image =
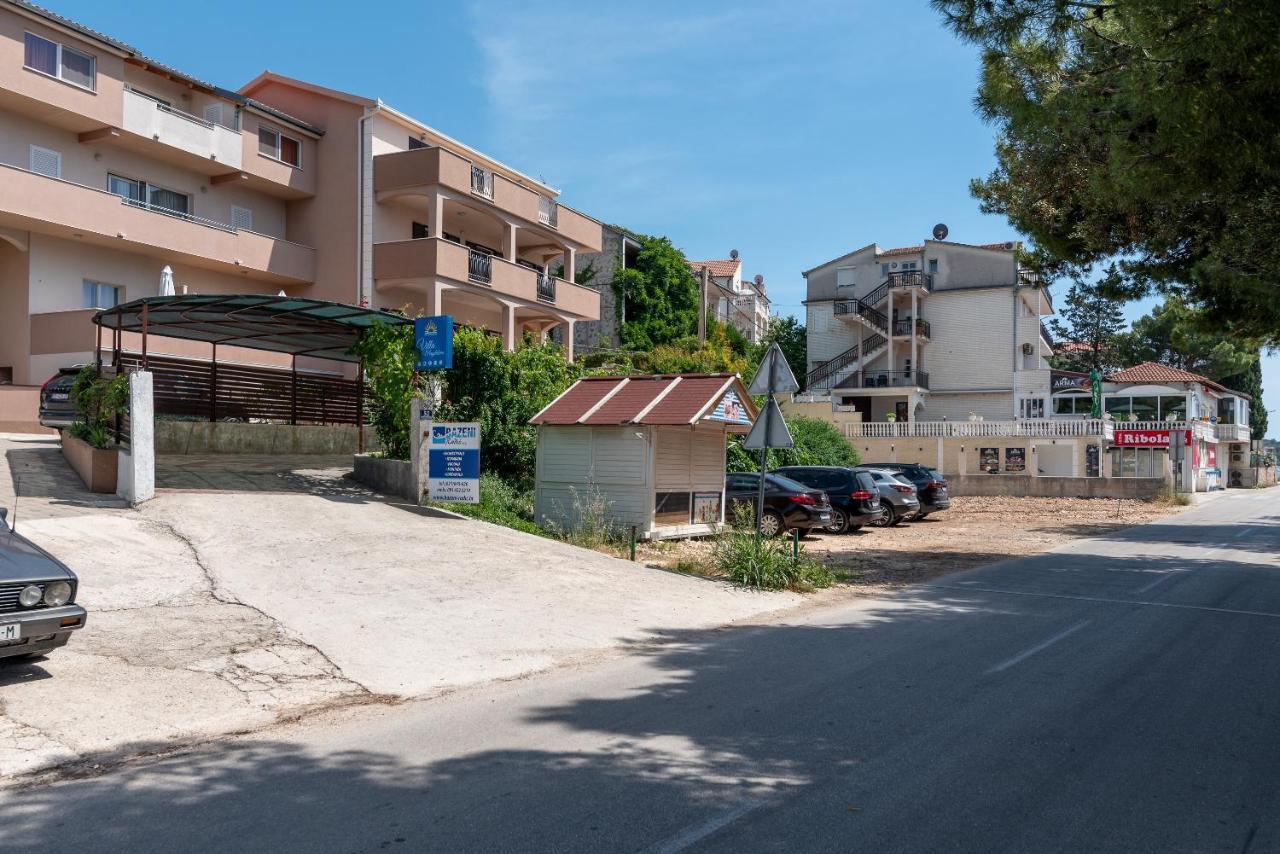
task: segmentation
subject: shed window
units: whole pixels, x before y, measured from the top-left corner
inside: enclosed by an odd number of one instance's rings
[[[686,524],[690,521],[691,501],[691,493],[686,492],[657,492],[655,496],[655,522],[669,524]]]

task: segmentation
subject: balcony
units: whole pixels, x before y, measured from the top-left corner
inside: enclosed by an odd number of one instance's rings
[[[378,155],[374,157],[374,190],[381,197],[410,193],[426,193],[429,187],[437,186],[480,201],[521,220],[529,227],[544,229],[559,236],[582,251],[600,251],[602,244],[602,230],[599,223],[527,187],[480,166],[461,156],[439,146]]]
[[[929,389],[929,374],[921,370],[878,370],[870,369],[850,373],[837,387],[844,389],[883,389],[906,388]]]
[[[895,337],[912,337],[914,325],[914,336],[927,340],[931,338],[931,324],[927,321],[921,320],[917,320],[913,323],[911,319],[894,321],[894,329],[893,333]]]
[[[315,251],[310,247],[175,212],[145,207],[125,200],[114,194],[0,163],[0,224],[123,250],[225,272],[245,273],[256,279],[276,283],[312,283],[315,278]]]
[[[1224,423],[1219,422],[1216,426],[1217,437],[1219,441],[1230,442],[1248,442],[1251,438],[1251,429],[1248,425]]]
[[[168,145],[206,161],[211,161],[230,169],[238,170],[242,168],[243,156],[243,144],[240,132],[182,111],[146,95],[126,87],[123,93],[122,130]]]
[[[443,279],[481,289],[534,306],[554,307],[557,314],[569,315],[574,319],[599,319],[599,292],[561,279],[557,279],[520,264],[440,238],[422,239],[379,243],[374,245],[374,279],[380,282],[407,282]]]
[[[916,269],[889,273],[885,281],[862,300],[867,306],[875,306],[886,300],[890,291],[895,290],[917,289],[926,293],[933,291],[933,276]]]

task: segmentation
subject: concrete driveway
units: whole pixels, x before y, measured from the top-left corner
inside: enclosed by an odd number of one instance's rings
[[[176,744],[228,732],[258,729],[303,711],[340,704],[423,697],[462,686],[513,677],[585,659],[682,630],[709,627],[798,604],[800,596],[745,592],[719,583],[652,569],[485,523],[430,515],[415,507],[387,500],[343,478],[342,458],[160,458],[158,498],[135,510],[85,492],[50,438],[0,435],[0,501],[11,504],[15,472],[20,477],[18,529],[75,569],[81,580],[79,600],[91,612],[87,626],[67,647],[36,663],[0,665],[0,776],[91,755],[103,762],[127,756],[136,744]]]

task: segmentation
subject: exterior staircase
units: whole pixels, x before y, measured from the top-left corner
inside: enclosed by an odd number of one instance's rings
[[[887,345],[887,338],[883,335],[875,334],[840,354],[814,368],[806,374],[806,390],[828,390],[834,387],[861,364],[877,356]]]

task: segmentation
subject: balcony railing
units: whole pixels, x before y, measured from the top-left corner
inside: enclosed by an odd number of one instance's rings
[[[1053,438],[1108,437],[1111,433],[1111,424],[1100,419],[1037,419],[1013,421],[925,421],[848,423],[843,426],[846,438],[1012,438],[1016,437]]]
[[[1249,425],[1224,423],[1219,422],[1216,426],[1217,437],[1220,441],[1243,442],[1249,441],[1251,437],[1251,430]]]
[[[928,321],[921,320],[917,320],[913,323],[911,319],[899,320],[894,322],[894,335],[900,337],[907,337],[913,335],[913,326],[914,324],[915,335],[927,339],[931,338],[931,327]]]
[[[929,376],[927,372],[920,370],[891,371],[887,370],[863,370],[850,375],[839,387],[844,388],[890,388],[911,387],[929,389]]]
[[[827,381],[841,370],[859,361],[862,354],[869,354],[874,352],[886,343],[887,339],[879,335],[873,335],[862,342],[816,367],[806,375],[806,388],[826,387]]]
[[[468,271],[470,281],[487,284],[492,281],[492,256],[488,253],[469,247]]]
[[[887,332],[888,324],[888,319],[886,315],[874,308],[867,302],[855,299],[834,302],[833,313],[837,316],[843,316],[854,315],[862,318],[882,333]]]
[[[1054,340],[1050,331],[1046,323],[1041,320],[1040,327],[1041,335],[1051,348],[1054,346]]]
[[[537,273],[537,297],[539,301],[554,304],[556,299],[556,281],[554,277],[541,272]]]
[[[233,233],[239,230],[228,224],[195,216],[189,213],[150,203],[146,201],[120,196],[121,202],[127,206],[144,210],[170,217]]]
[[[558,206],[555,201],[544,196],[539,196],[538,205],[538,213],[539,223],[553,227],[557,227],[558,219]]]
[[[493,199],[494,191],[494,184],[493,173],[479,166],[472,165],[471,170],[471,186],[473,192],[487,199]]]

